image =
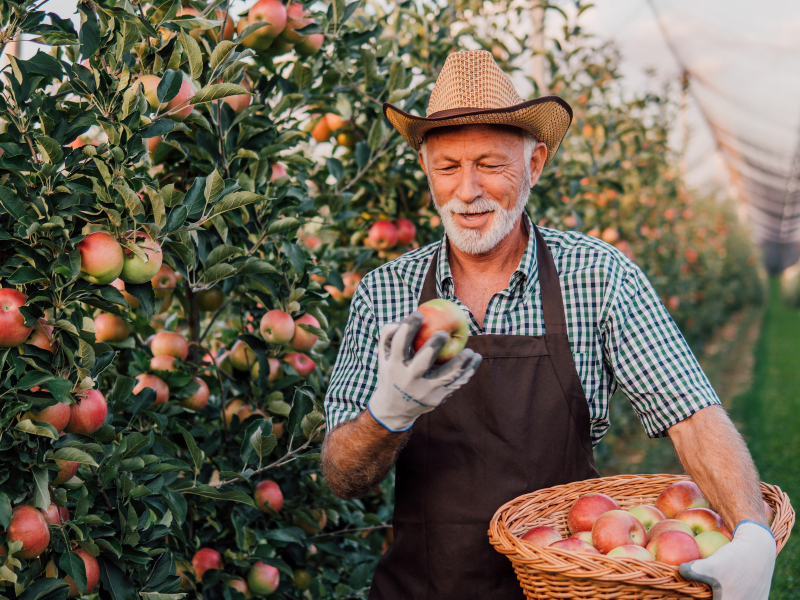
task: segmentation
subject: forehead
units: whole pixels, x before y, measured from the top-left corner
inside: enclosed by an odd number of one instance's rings
[[[427,147],[429,152],[441,149],[460,147],[483,151],[490,150],[502,151],[507,150],[515,151],[524,143],[523,130],[512,126],[500,125],[472,124],[467,125],[443,127],[432,130],[426,135]]]

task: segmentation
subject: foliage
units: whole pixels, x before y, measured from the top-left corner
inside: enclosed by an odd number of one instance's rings
[[[417,243],[428,243],[442,234],[414,153],[381,117],[384,100],[424,115],[428,93],[447,55],[455,49],[485,47],[510,71],[525,42],[508,38],[503,22],[485,13],[482,3],[422,4],[403,2],[383,9],[341,0],[312,5],[314,21],[302,33],[324,32],[325,42],[319,54],[255,52],[234,41],[222,41],[214,4],[192,0],[200,15],[178,15],[179,1],[154,6],[108,1],[79,3],[81,30],[30,2],[0,1],[1,46],[23,30],[44,47],[29,60],[12,59],[2,78],[0,153],[0,280],[29,296],[22,311],[29,326],[42,317],[54,330],[54,355],[29,344],[0,351],[0,525],[7,528],[12,505],[67,505],[71,519],[52,529],[51,547],[36,560],[0,557],[5,597],[63,600],[68,590],[58,582],[65,574],[82,581],[81,565],[70,558],[78,546],[99,557],[101,598],[175,600],[198,589],[204,597],[238,600],[238,591],[225,584],[258,560],[280,568],[282,597],[363,597],[382,547],[391,513],[391,480],[361,501],[335,499],[318,473],[318,444],[324,425],[321,404],[347,316],[347,303],[335,301],[347,272],[365,272],[394,257],[398,251],[375,251],[362,243],[373,221],[408,216],[417,224]],[[731,240],[731,221],[710,204],[696,203],[682,190],[665,140],[670,116],[666,99],[649,96],[624,105],[618,99],[619,81],[612,51],[591,44],[572,23],[552,55],[554,89],[576,106],[576,125],[534,195],[531,209],[541,223],[584,229],[618,229],[664,297],[693,298],[682,324],[694,317],[701,333],[748,297],[740,291],[752,286],[753,270],[738,254],[750,248]],[[131,229],[146,231],[163,245],[165,260],[182,278],[166,299],[156,298],[151,283],[125,286],[142,307],[133,309],[115,287],[83,281],[78,243],[90,232],[106,229],[116,237]],[[283,361],[283,376],[270,381],[269,357],[283,357],[288,348],[266,343],[257,333],[261,315],[274,308],[317,317],[319,342],[309,354],[317,367],[304,378]],[[133,395],[134,376],[149,371],[148,337],[162,329],[184,332],[192,345],[179,371],[162,374],[170,388],[170,402],[155,405],[151,389]],[[92,435],[58,433],[25,414],[59,402],[68,404],[90,387],[102,391],[110,406],[106,423]],[[97,342],[94,320],[99,311],[120,315],[135,332],[123,342]],[[287,500],[281,512],[262,513],[252,502],[253,487],[265,477],[278,482]],[[196,581],[187,563],[204,546],[221,552],[226,566]],[[229,351],[238,339],[252,347],[259,365],[257,376],[227,368]],[[181,122],[178,109],[162,108],[179,94],[183,80],[193,84],[192,113]],[[196,375],[211,388],[211,402],[196,413],[179,403],[197,390]],[[345,122],[332,142],[310,136],[329,112]],[[151,109],[139,81],[144,74],[162,77],[157,93],[161,109]],[[240,398],[261,412],[226,423],[222,411]],[[53,484],[57,459],[80,462],[77,476],[63,484]],[[686,271],[669,267],[696,241],[697,258]],[[203,292],[222,290],[223,303],[216,310],[201,311]],[[56,579],[45,575],[50,559],[60,570]],[[233,110],[252,89],[249,107]],[[726,285],[734,299],[718,294]]]

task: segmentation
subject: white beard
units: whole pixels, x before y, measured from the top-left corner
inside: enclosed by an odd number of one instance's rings
[[[465,253],[477,255],[484,254],[490,251],[502,241],[514,228],[526,206],[530,195],[530,188],[524,183],[530,180],[530,170],[526,169],[516,202],[511,209],[504,209],[495,201],[479,197],[467,203],[454,198],[441,207],[436,201],[432,184],[429,177],[429,186],[433,203],[442,220],[443,227],[450,242],[457,248]],[[488,231],[483,231],[463,228],[456,224],[453,214],[472,214],[493,211]]]

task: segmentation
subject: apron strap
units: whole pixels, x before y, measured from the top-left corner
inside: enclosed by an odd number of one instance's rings
[[[424,282],[418,303],[419,305],[431,300],[438,298],[436,282],[436,275],[438,263],[439,251],[437,248],[430,263]]]

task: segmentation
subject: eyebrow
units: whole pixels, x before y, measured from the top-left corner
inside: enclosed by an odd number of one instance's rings
[[[486,152],[477,157],[475,160],[478,161],[488,158],[494,158],[498,160],[502,160],[504,161],[507,159],[497,156],[491,152]],[[437,159],[444,162],[451,162],[456,163],[461,162],[454,158],[448,156],[444,156]]]

